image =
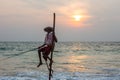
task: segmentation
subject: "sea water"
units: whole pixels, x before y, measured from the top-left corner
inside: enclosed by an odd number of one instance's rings
[[[53,55],[53,62],[54,60],[53,67],[54,72],[53,74],[53,78],[50,80],[120,80],[120,42],[59,42],[58,44],[57,42]],[[44,64],[38,68],[37,67],[37,66],[39,62],[37,50],[32,51],[22,54],[20,53],[36,48],[44,43],[40,42],[0,42],[0,80],[48,80],[49,74],[49,72],[46,65],[44,59],[43,62]],[[16,55],[16,54],[20,54],[21,55]]]

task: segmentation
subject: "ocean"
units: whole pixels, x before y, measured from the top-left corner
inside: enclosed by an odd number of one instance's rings
[[[58,44],[57,42],[53,55],[53,62],[54,60],[53,67],[54,72],[53,74],[53,78],[50,80],[120,80],[120,42],[59,42]],[[0,80],[48,80],[49,74],[49,72],[47,68],[44,59],[43,61],[43,65],[38,68],[37,67],[37,66],[39,62],[37,50],[31,51],[28,50],[31,50],[38,47],[38,46],[42,45],[42,42],[0,42]],[[21,53],[27,51],[29,51],[29,52],[22,54]],[[21,55],[16,55],[19,54]]]

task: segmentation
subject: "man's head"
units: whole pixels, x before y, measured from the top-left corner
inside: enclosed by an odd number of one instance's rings
[[[44,31],[48,32],[52,32],[53,30],[53,28],[49,26],[45,28],[44,27]]]

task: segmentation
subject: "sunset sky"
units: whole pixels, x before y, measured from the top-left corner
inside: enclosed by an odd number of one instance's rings
[[[120,41],[120,0],[59,0],[10,0],[0,0],[0,41],[44,41],[44,37],[46,33],[43,30],[45,27],[54,25],[53,24],[53,14],[55,11],[56,15],[56,34],[57,36],[59,41]]]

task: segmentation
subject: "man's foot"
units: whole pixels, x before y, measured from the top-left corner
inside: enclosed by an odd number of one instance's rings
[[[44,63],[40,63],[36,66],[38,67]]]

